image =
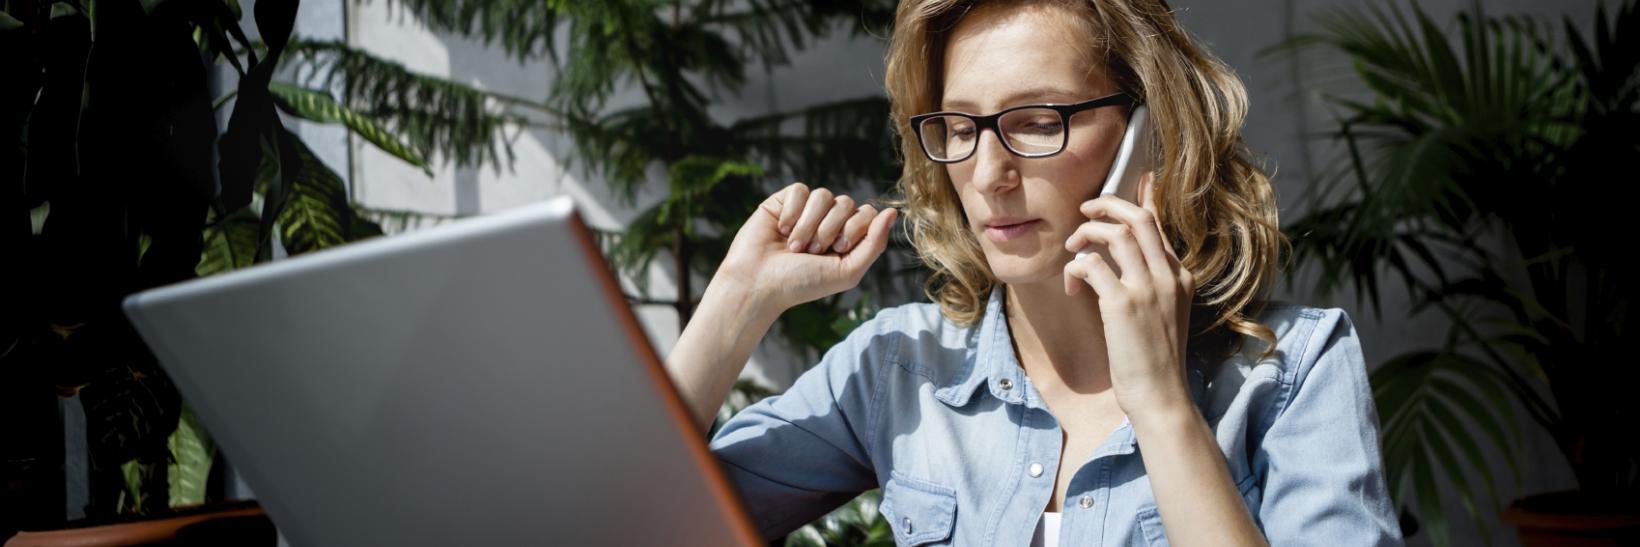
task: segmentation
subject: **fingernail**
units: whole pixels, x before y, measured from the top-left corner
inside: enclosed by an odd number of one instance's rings
[[[845,238],[840,240],[837,246],[838,252],[846,252],[849,246],[849,241]]]
[[[802,242],[798,240],[794,239],[789,241],[788,245],[788,249],[793,252],[797,252],[801,251],[802,247]]]
[[[808,249],[808,253],[818,253],[823,249],[818,242],[815,242],[810,245]]]
[[[790,225],[781,225],[779,228],[780,233],[783,235],[789,236],[792,228]]]

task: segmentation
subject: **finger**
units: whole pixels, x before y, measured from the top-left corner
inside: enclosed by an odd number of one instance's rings
[[[1086,222],[1079,226],[1066,243],[1067,249],[1075,251],[1090,248],[1107,250],[1119,277],[1130,280],[1127,272],[1149,272],[1146,259],[1132,233],[1134,231],[1128,224],[1102,219],[1097,219]]]
[[[1070,261],[1064,268],[1064,275],[1066,294],[1072,296],[1079,294],[1084,285],[1091,286],[1099,297],[1104,298],[1116,297],[1124,287],[1102,254],[1091,253],[1082,258]]]
[[[807,200],[809,193],[808,187],[803,182],[796,182],[782,191],[783,197],[778,217],[780,232],[783,236],[789,236],[799,217]]]
[[[845,224],[834,248],[839,253],[848,252],[851,246],[857,244],[864,238],[871,223],[877,217],[877,210],[868,203],[857,207],[854,213]]]
[[[809,193],[801,214],[788,237],[788,249],[794,252],[803,252],[813,239],[820,222],[833,206],[833,195],[828,189],[818,188]]]
[[[853,199],[845,195],[835,197],[832,208],[822,220],[817,230],[816,236],[808,247],[808,252],[818,254],[831,247],[836,240],[844,225],[855,212],[855,205]]]
[[[1144,260],[1147,271],[1159,278],[1172,279],[1176,260],[1166,249],[1158,222],[1150,211],[1121,199],[1106,199],[1100,198],[1084,203],[1081,208],[1083,213],[1091,218],[1106,219],[1117,222],[1124,226]],[[1125,270],[1128,263],[1120,256],[1114,256],[1118,261],[1116,266]]]
[[[841,262],[846,272],[855,278],[863,275],[865,271],[887,247],[891,228],[897,216],[897,210],[893,208],[886,208],[878,213],[870,224],[866,235],[862,238],[857,247],[843,256]]]
[[[1143,195],[1143,208],[1151,212],[1156,224],[1157,231],[1161,236],[1160,240],[1169,257],[1173,258],[1172,264],[1177,265],[1178,256],[1171,243],[1171,239],[1161,224],[1159,211],[1154,192],[1154,172],[1148,171],[1141,175],[1142,179],[1141,187],[1148,189]],[[1172,270],[1178,272],[1177,267]]]

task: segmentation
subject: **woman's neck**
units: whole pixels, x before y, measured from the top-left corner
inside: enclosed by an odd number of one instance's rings
[[[1086,288],[1074,297],[1065,295],[1062,278],[1055,277],[1047,281],[1031,284],[1005,284],[1005,311],[1016,354],[1027,375],[1044,391],[1068,390],[1077,393],[1093,393],[1107,390],[1110,386],[1108,355],[1102,322],[1097,301],[1091,288]]]

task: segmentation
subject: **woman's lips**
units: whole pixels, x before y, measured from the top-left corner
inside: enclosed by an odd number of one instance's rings
[[[985,228],[985,235],[995,243],[1003,243],[1023,236],[1029,232],[1034,230],[1041,220],[1030,220],[1013,224],[1001,225],[990,225]]]

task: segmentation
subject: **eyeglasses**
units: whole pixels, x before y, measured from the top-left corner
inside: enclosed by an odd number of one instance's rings
[[[973,154],[982,131],[988,128],[998,135],[1005,148],[1017,156],[1028,158],[1048,157],[1062,152],[1068,141],[1069,117],[1079,112],[1107,106],[1122,106],[1130,109],[1140,102],[1132,96],[1121,92],[1079,103],[1066,105],[1046,104],[1017,106],[986,116],[978,116],[960,112],[937,112],[913,116],[909,119],[928,158],[936,163],[953,163],[963,161]]]

